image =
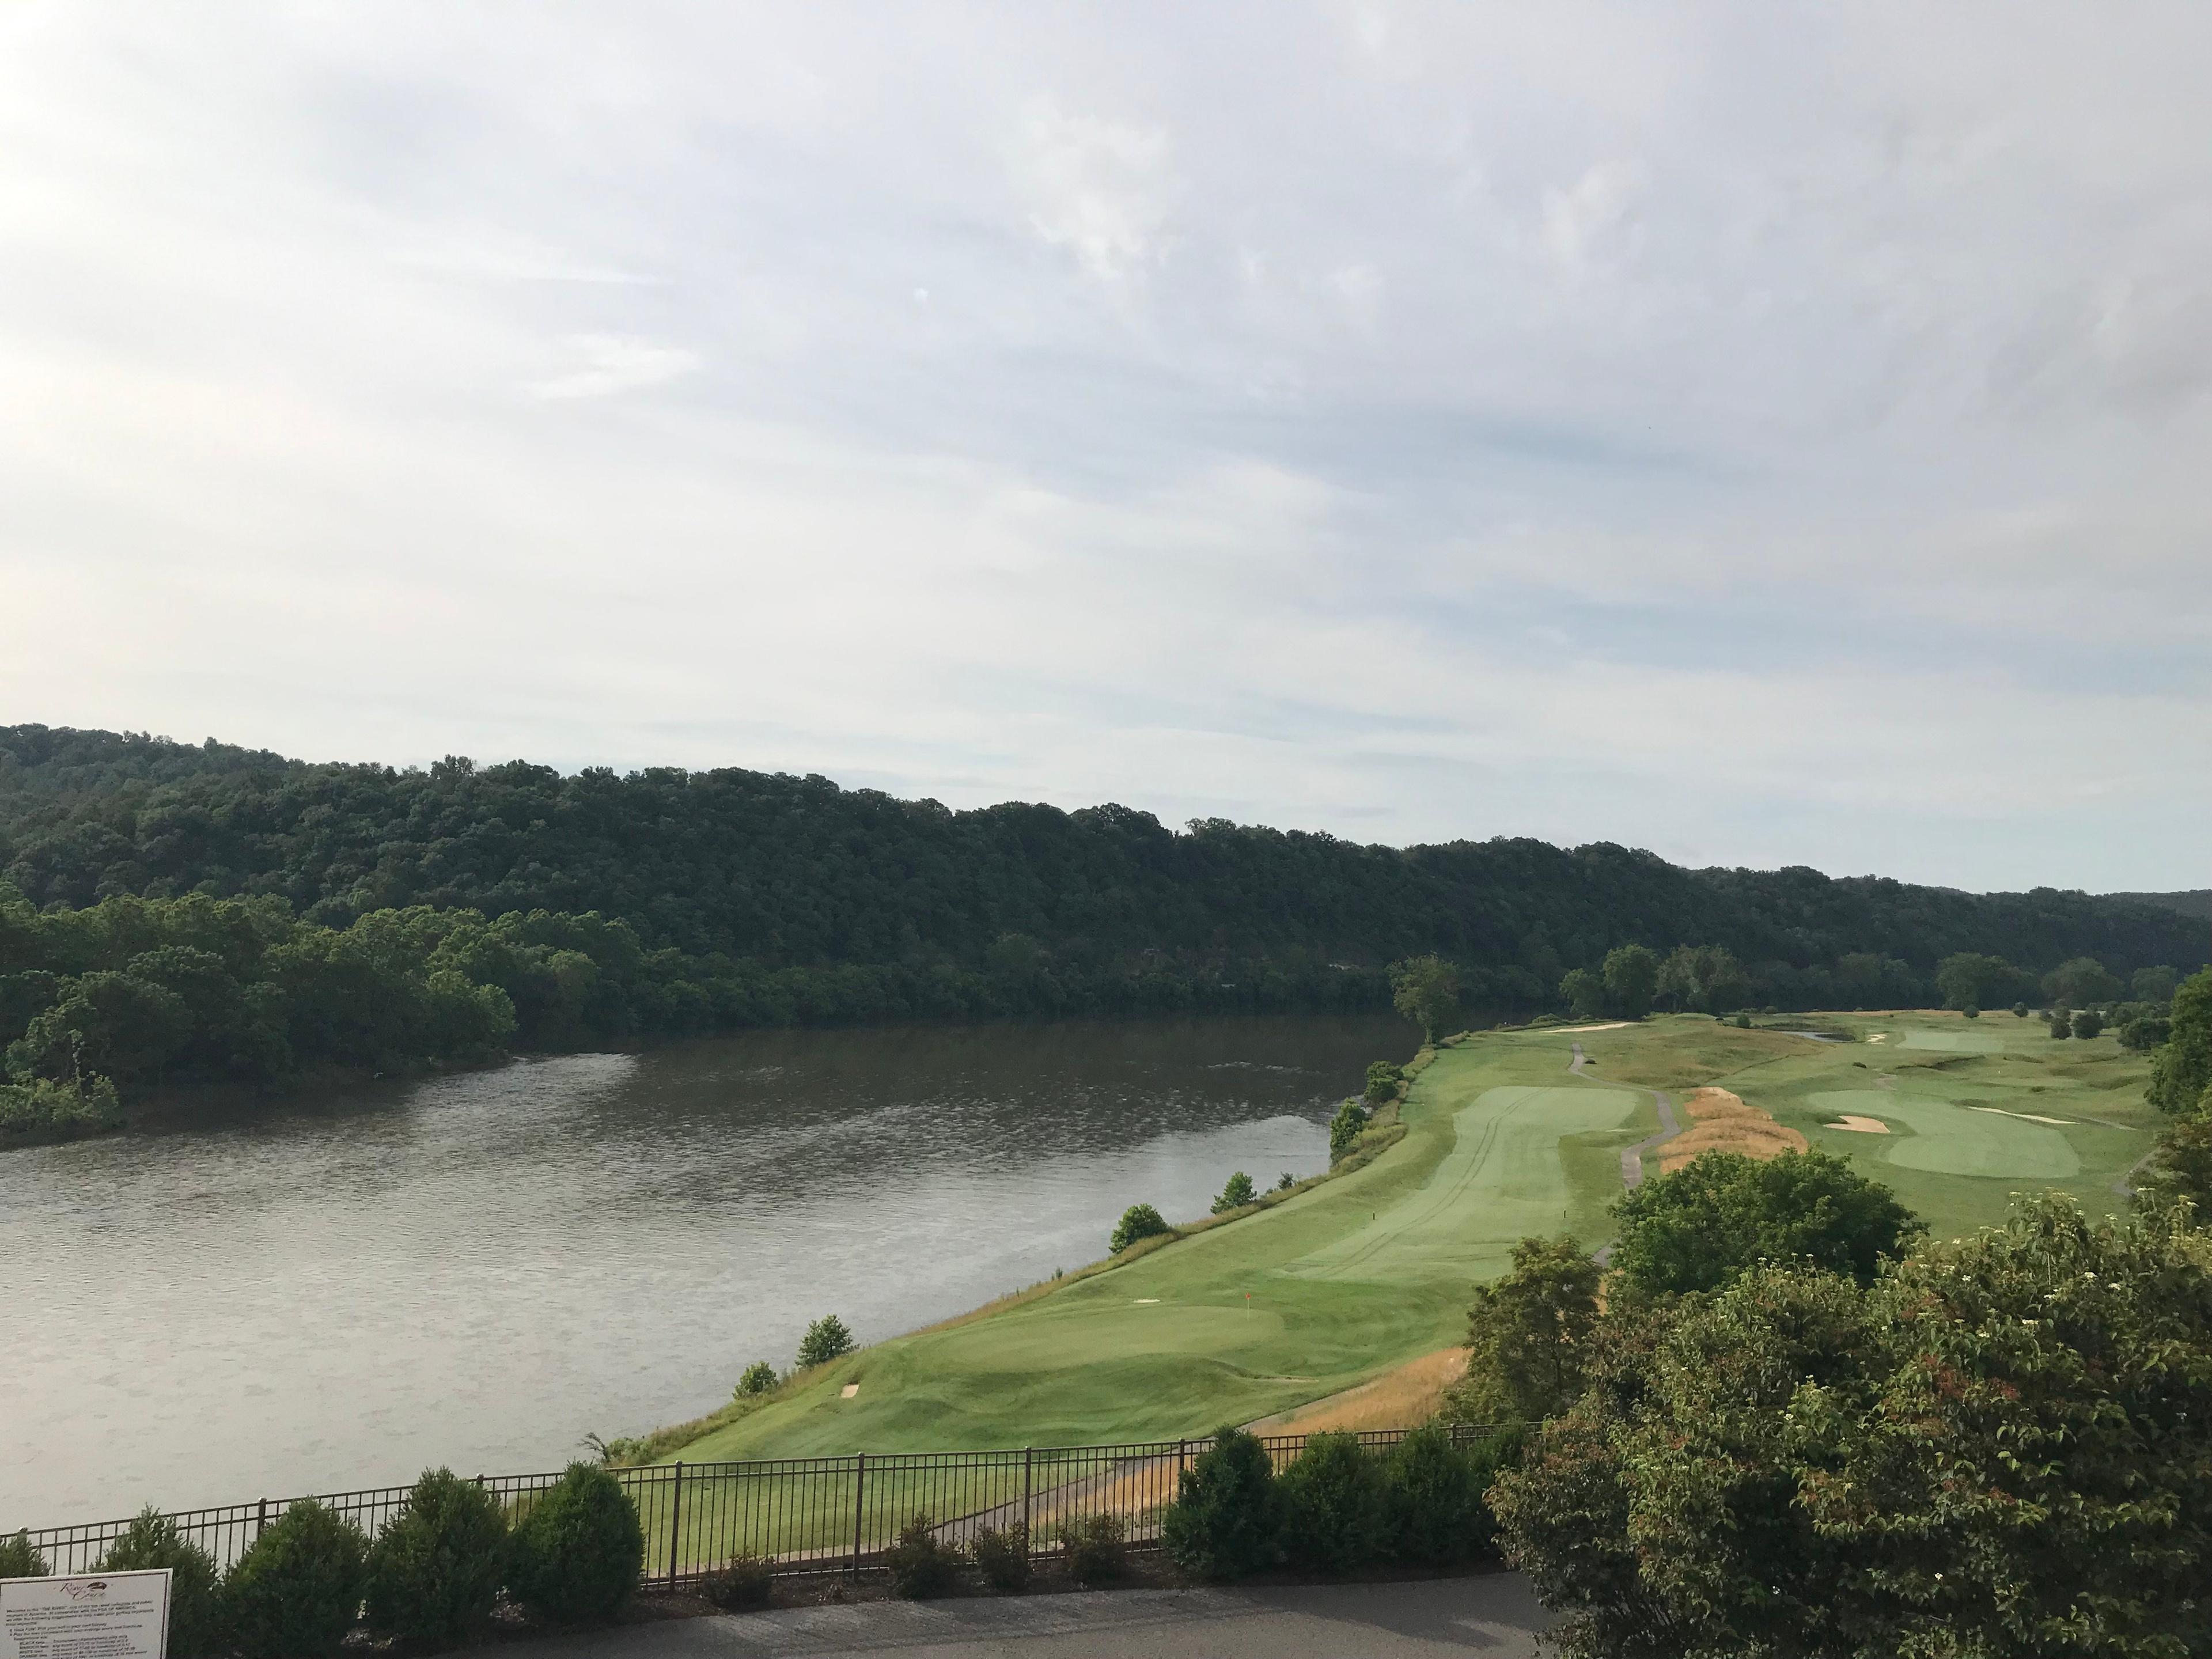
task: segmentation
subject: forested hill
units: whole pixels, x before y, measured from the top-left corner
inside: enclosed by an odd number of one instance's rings
[[[788,775],[655,769],[625,775],[451,760],[423,771],[296,761],[217,744],[27,726],[0,729],[0,876],[34,906],[88,906],[113,895],[281,896],[303,921],[343,927],[370,911],[420,905],[484,912],[597,912],[629,922],[644,945],[770,970],[861,965],[1048,988],[1038,1006],[1123,1006],[1136,979],[1247,989],[1273,979],[1278,1002],[1337,975],[1432,950],[1462,964],[1473,1000],[1530,1003],[1553,996],[1560,975],[1622,943],[1725,945],[1750,969],[1761,998],[1784,1006],[1842,999],[1839,958],[1888,958],[1858,1000],[1901,995],[1954,951],[1988,952],[2037,972],[2086,954],[2118,970],[2202,961],[2207,929],[2169,908],[2056,890],[1984,896],[1872,878],[1830,878],[1809,869],[1690,871],[1610,843],[1566,849],[1526,839],[1498,839],[1398,849],[1209,820],[1177,833],[1133,809],[1009,804],[966,812]]]
[[[2174,910],[2182,914],[2212,921],[2212,890],[2197,890],[2164,893],[2118,893],[2105,896],[2116,900],[2143,903]]]

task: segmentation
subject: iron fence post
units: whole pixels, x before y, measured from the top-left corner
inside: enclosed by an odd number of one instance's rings
[[[1032,1507],[1034,1448],[1024,1448],[1022,1524],[1024,1553],[1035,1554],[1035,1542],[1032,1533]]]
[[[259,1500],[257,1512],[256,1535],[257,1541],[265,1528],[269,1501],[264,1498]]]
[[[855,1495],[853,1548],[849,1571],[856,1581],[860,1570],[863,1534],[863,1504],[865,1481],[866,1457],[865,1453],[857,1455],[855,1468]]]
[[[667,1579],[672,1589],[677,1581],[681,1528],[681,1501],[684,1465],[680,1459],[675,1462],[672,1496],[672,1506]]]

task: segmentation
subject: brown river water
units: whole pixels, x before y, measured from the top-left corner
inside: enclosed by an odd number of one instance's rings
[[[1262,1184],[1326,1166],[1326,1118],[1372,1059],[1411,1054],[1413,1028],[1384,1016],[763,1033],[653,1051],[519,1060],[487,1071],[301,1100],[205,1124],[0,1155],[0,1531],[402,1481],[440,1462],[467,1474],[558,1468],[592,1431],[613,1437],[711,1410],[751,1359],[787,1364],[810,1318],[836,1311],[865,1343],[910,1329],[1100,1256],[1115,1217],[1141,1200],[1175,1220],[1197,1217],[1235,1169]]]

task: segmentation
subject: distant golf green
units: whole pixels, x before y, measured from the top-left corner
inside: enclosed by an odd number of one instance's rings
[[[1723,1086],[1887,1183],[1943,1237],[1998,1219],[2021,1187],[2052,1184],[2094,1209],[2124,1204],[2115,1186],[2149,1146],[2154,1115],[2141,1099],[2147,1066],[2110,1038],[2052,1043],[2026,1021],[1997,1031],[1969,1030],[1956,1015],[1821,1015],[1822,1026],[1859,1039],[1836,1043],[1680,1015],[1577,1036],[1553,1030],[1485,1032],[1443,1050],[1418,1078],[1402,1109],[1405,1135],[1370,1164],[1249,1214],[960,1320],[879,1344],[815,1371],[761,1407],[712,1425],[674,1455],[692,1461],[841,1452],[1079,1444],[1204,1432],[1311,1401],[1462,1339],[1468,1288],[1500,1273],[1519,1237],[1570,1232],[1588,1249],[1611,1237],[1608,1206],[1620,1194],[1620,1149],[1658,1127],[1647,1091]],[[1881,1121],[1886,1135],[1831,1128],[1844,1115]],[[1569,1042],[1586,1046],[1595,1073],[1568,1075]]]
[[[1911,1049],[1950,1053],[1993,1054],[2004,1052],[2008,1044],[1998,1033],[1974,1030],[1908,1030],[1902,1036],[1900,1046]]]
[[[1916,1170],[1950,1175],[2058,1182],[2080,1174],[2081,1160],[2059,1129],[1998,1111],[1974,1109],[1967,1104],[1875,1091],[1818,1092],[1810,1097],[1814,1105],[1838,1115],[1854,1115],[1909,1127],[1909,1138],[1891,1137],[1882,1150],[1889,1163]]]

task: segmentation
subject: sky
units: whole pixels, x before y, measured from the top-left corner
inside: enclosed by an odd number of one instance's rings
[[[1015,799],[1267,823],[1395,844],[1504,835],[1637,845],[1692,865],[1807,866],[1976,888],[2168,889],[2212,884],[2212,112],[2201,94],[2212,15],[2203,4],[604,4],[118,5],[71,0],[0,13],[0,720],[211,737],[316,759],[754,767],[971,805]]]

